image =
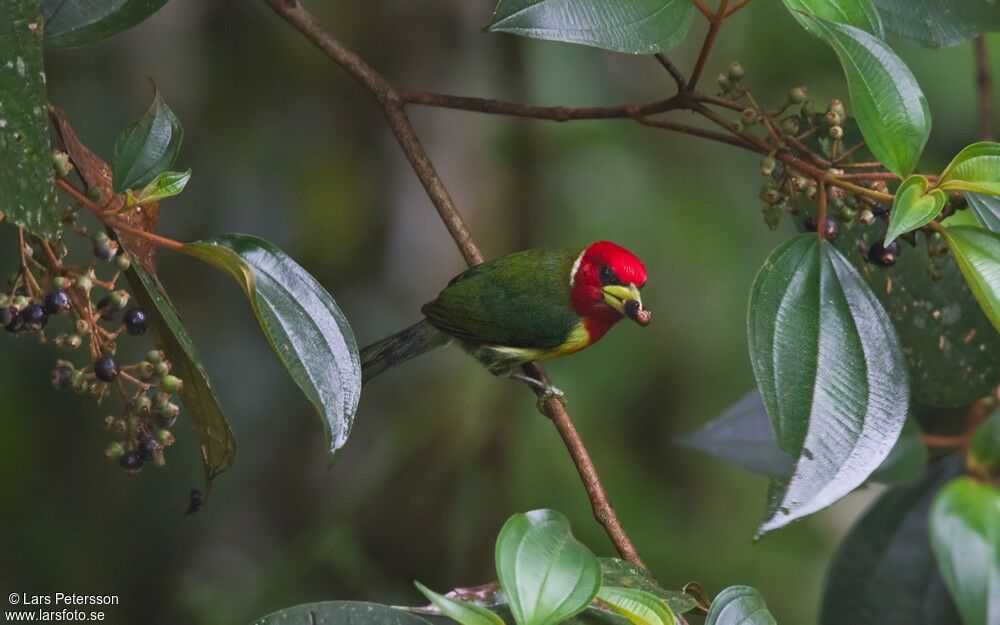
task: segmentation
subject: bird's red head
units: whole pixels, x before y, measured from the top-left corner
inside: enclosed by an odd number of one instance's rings
[[[588,246],[577,259],[570,275],[572,304],[577,313],[581,315],[592,341],[599,338],[618,321],[627,316],[643,326],[649,323],[650,311],[643,309],[639,291],[645,284],[647,279],[645,266],[635,255],[622,247],[607,241],[599,241]]]

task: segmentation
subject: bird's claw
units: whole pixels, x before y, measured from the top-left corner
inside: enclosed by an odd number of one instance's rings
[[[564,392],[553,385],[524,374],[515,373],[510,375],[511,379],[517,380],[530,386],[539,393],[537,404],[538,410],[547,416],[545,409],[545,403],[550,399],[555,398],[564,405],[566,404]]]

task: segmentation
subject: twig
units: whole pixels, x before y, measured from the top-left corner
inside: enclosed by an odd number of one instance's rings
[[[726,13],[726,18],[732,15],[750,3],[751,0],[740,0],[730,7]]]
[[[992,121],[993,116],[992,103],[992,82],[987,48],[985,38],[982,34],[975,38],[973,43],[976,68],[976,82],[978,97],[979,138],[985,141],[993,140]]]
[[[273,10],[367,88],[375,97],[381,106],[390,127],[459,249],[470,266],[480,264],[484,259],[429,158],[420,143],[404,110],[404,100],[384,77],[320,26],[313,16],[294,0],[264,0]],[[557,399],[551,398],[544,403],[544,412],[551,418],[564,442],[577,468],[591,502],[595,517],[604,527],[621,556],[641,566],[645,566],[620,523],[609,502],[593,463],[564,406]],[[525,366],[526,373],[540,379],[546,379],[538,365],[530,364]]]
[[[397,93],[401,104],[413,104],[492,114],[539,119],[562,122],[574,120],[630,118],[655,114],[678,108],[680,103],[674,98],[641,104],[631,104],[603,107],[566,107],[562,106],[546,107],[481,98],[425,92],[401,90]]]
[[[694,4],[703,15],[710,21],[714,19],[714,14],[709,7],[705,4],[703,0],[693,0]]]
[[[679,92],[682,92],[687,90],[685,77],[683,75],[679,70],[669,59],[664,53],[655,53],[654,58],[665,68],[675,81]]]
[[[693,90],[697,85],[699,79],[703,71],[709,55],[713,47],[719,31],[726,17],[726,12],[728,8],[729,0],[721,0],[718,8],[715,13],[705,16],[710,18],[710,26],[688,83],[688,90]],[[695,0],[701,9],[702,4]]]

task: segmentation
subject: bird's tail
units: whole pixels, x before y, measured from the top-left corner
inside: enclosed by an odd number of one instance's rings
[[[448,344],[451,338],[431,325],[425,318],[417,323],[366,347],[361,350],[362,380],[365,385],[382,373],[412,358]]]

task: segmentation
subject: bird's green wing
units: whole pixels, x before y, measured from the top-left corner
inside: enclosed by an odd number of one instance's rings
[[[572,266],[581,250],[553,249],[533,249],[513,254],[473,267],[451,281],[437,299],[424,306],[422,311],[433,326],[453,336],[471,342],[515,347],[549,349],[561,346],[581,319],[571,306],[569,278]]]

